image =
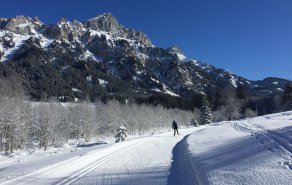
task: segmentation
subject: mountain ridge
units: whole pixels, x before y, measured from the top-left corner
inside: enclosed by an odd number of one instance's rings
[[[169,96],[173,98],[191,99],[200,96],[208,96],[210,100],[215,102],[216,93],[223,97],[221,90],[235,93],[240,89],[244,90],[248,97],[254,96],[265,97],[277,94],[281,94],[287,80],[278,78],[281,83],[275,84],[273,80],[253,81],[236,75],[228,71],[197,60],[188,58],[179,48],[173,46],[164,49],[153,45],[150,39],[142,32],[126,28],[120,24],[116,18],[109,12],[81,22],[76,20],[69,21],[64,18],[60,19],[56,24],[45,24],[36,17],[32,18],[27,16],[16,16],[12,18],[0,18],[0,58],[2,63],[9,66],[22,80],[29,95],[38,100],[54,97],[60,100],[66,99],[71,101],[75,99],[84,99],[88,97],[92,100],[98,97],[110,96],[119,97],[123,99],[133,98],[138,99],[142,97],[148,99],[152,97]]]

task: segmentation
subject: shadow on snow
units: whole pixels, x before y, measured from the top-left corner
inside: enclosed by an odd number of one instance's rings
[[[173,155],[172,162],[170,170],[170,174],[167,180],[167,184],[170,185],[192,185],[197,184],[194,172],[191,166],[188,150],[188,148],[187,139],[189,135],[186,135],[181,141],[177,143],[172,152]]]

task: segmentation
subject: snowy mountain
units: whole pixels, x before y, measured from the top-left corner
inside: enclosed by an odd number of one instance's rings
[[[82,22],[76,20],[70,21],[63,18],[57,24],[49,25],[42,23],[37,17],[19,16],[8,18],[0,18],[0,44],[1,76],[17,76],[25,87],[26,91],[34,98],[39,100],[54,97],[64,101],[71,101],[77,98],[82,99],[89,97],[92,101],[97,97],[114,97],[124,99],[149,99],[153,102],[167,101],[164,98],[187,99],[203,95],[214,96],[223,88],[231,92],[241,90],[245,91],[246,96],[268,96],[272,94],[279,94],[284,87],[286,80],[280,79],[280,83],[274,83],[275,88],[271,88],[271,84],[266,85],[265,81],[258,81],[254,82],[197,60],[191,59],[184,55],[182,51],[176,47],[162,48],[153,45],[150,40],[144,33],[126,28],[118,23],[117,19],[110,12]]]
[[[257,81],[253,81],[252,84],[255,89],[262,91],[264,91],[271,94],[277,91],[282,92],[284,91],[283,86],[284,88],[288,81],[280,78],[270,77],[268,78],[263,79],[265,80]]]

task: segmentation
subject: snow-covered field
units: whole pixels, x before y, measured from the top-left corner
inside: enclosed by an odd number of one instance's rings
[[[116,185],[149,184],[153,185],[158,184],[180,185],[199,184],[291,184],[292,180],[292,111],[237,121],[216,123],[195,128],[179,129],[180,135],[174,137],[172,131],[140,137],[133,137],[124,142],[115,144],[111,142],[107,144],[86,145],[71,151],[70,147],[66,150],[58,153],[34,154],[25,156],[20,156],[4,160],[3,155],[0,159],[0,183],[7,184],[80,184],[99,184],[103,185],[112,184]]]
[[[188,138],[189,148],[191,155],[192,165],[196,179],[196,184],[267,184],[276,185],[292,184],[292,112],[281,113],[248,119],[230,122],[215,123],[195,132]]]

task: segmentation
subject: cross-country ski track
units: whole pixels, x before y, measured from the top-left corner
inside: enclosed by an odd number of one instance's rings
[[[225,121],[188,129],[179,129],[180,135],[174,137],[172,131],[147,136],[133,137],[124,142],[93,146],[62,155],[45,158],[50,162],[43,165],[38,164],[39,159],[11,164],[0,164],[0,181],[5,185],[46,185],[50,184],[59,185],[148,185],[221,185],[230,184],[251,185],[255,184],[276,185],[290,185],[292,181],[292,112],[287,112],[233,121]]]
[[[172,152],[177,143],[184,138],[184,137],[201,128],[192,128],[188,129],[180,129],[180,135],[174,137],[172,132],[168,132],[146,137],[131,139],[122,143],[112,144],[99,150],[93,151],[81,156],[77,156],[49,166],[40,169],[34,172],[6,181],[3,185],[16,184],[22,185],[47,184],[65,185],[66,184],[138,184],[167,184],[167,180],[170,175],[170,170],[172,163]]]

